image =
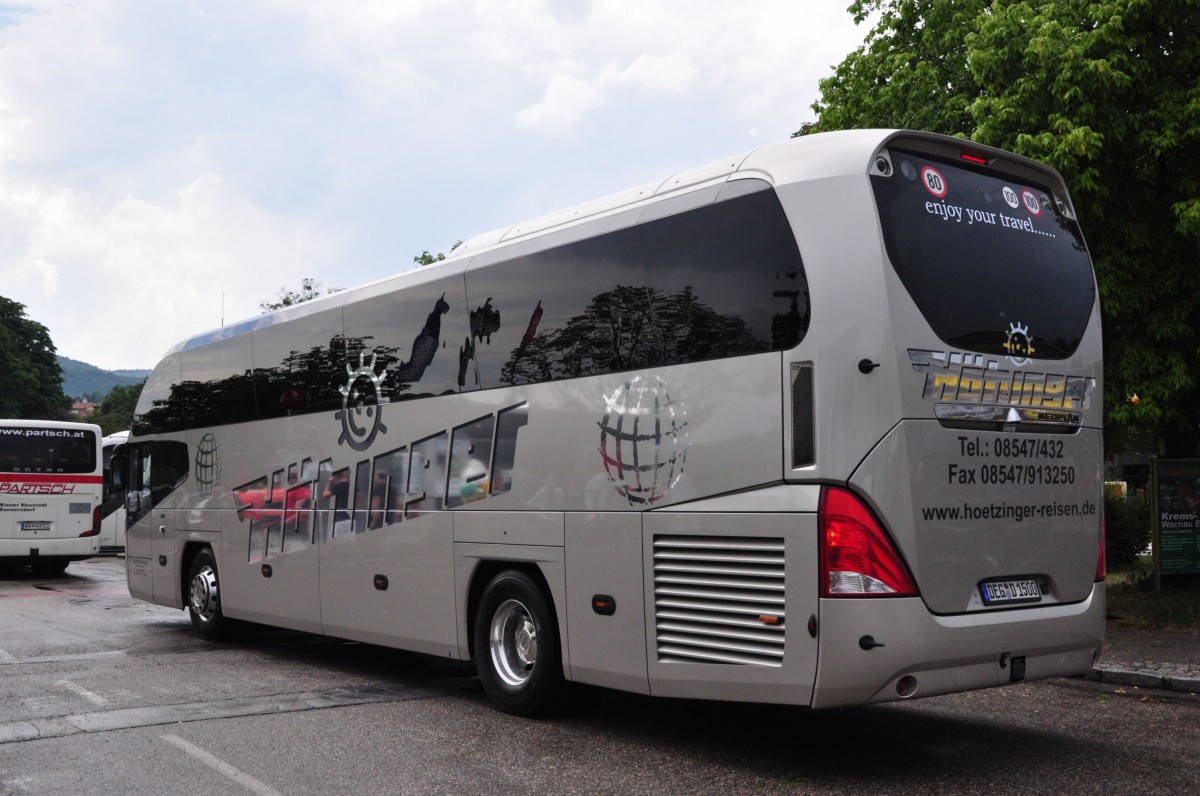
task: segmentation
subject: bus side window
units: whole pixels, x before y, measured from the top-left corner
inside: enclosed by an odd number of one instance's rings
[[[371,493],[371,518],[370,525],[372,529],[401,522],[403,513],[403,499],[405,484],[405,473],[404,469],[408,451],[405,446],[377,456],[374,461],[374,474]]]
[[[412,448],[405,501],[406,519],[439,510],[443,507],[446,484],[447,446],[448,433],[443,432],[413,444]]]
[[[451,454],[449,482],[446,503],[447,508],[452,508],[487,497],[489,467],[495,418],[492,414],[483,418],[455,428],[451,442]]]
[[[491,469],[491,481],[489,485],[490,494],[497,495],[508,492],[512,489],[518,431],[528,423],[528,404],[522,403],[499,412],[493,465]]]

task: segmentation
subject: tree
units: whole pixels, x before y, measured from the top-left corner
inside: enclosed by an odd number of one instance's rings
[[[444,253],[439,253],[435,255],[431,254],[428,250],[423,250],[421,254],[413,257],[413,262],[419,266],[424,266],[433,264],[445,260],[447,255]],[[452,252],[462,244],[462,240],[458,240],[451,246],[450,251]]]
[[[98,408],[93,412],[87,421],[100,425],[104,434],[108,435],[131,427],[137,402],[140,397],[145,381],[131,385],[115,385],[102,400]]]
[[[299,291],[290,290],[282,286],[277,293],[277,301],[266,301],[260,302],[260,307],[264,313],[291,306],[343,290],[338,287],[328,287],[322,293],[322,282],[314,278],[306,277],[301,279],[301,286]]]
[[[1071,188],[1097,272],[1104,316],[1106,426],[1124,437],[1138,429],[1153,428],[1164,439],[1167,455],[1200,455],[1200,64],[1200,6],[1190,0],[1068,0],[1040,4],[1003,0],[856,0],[849,9],[859,24],[875,11],[880,14],[864,43],[821,82],[821,98],[812,106],[819,119],[796,134],[857,127],[905,127],[943,132],[1031,156],[1060,170]]]
[[[62,372],[56,358],[56,349],[45,326],[26,317],[24,305],[0,296],[0,417],[18,419],[68,419],[71,401],[62,390]]]

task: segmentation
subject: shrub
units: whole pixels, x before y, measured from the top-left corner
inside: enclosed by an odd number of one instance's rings
[[[1139,555],[1149,546],[1151,538],[1150,511],[1147,501],[1136,498],[1127,498],[1106,493],[1105,498],[1106,539],[1105,550],[1106,561],[1109,566],[1127,565],[1133,563]]]

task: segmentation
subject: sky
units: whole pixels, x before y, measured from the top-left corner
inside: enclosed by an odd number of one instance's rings
[[[813,116],[819,81],[867,36],[846,11],[849,0],[363,0],[37,0],[0,7],[0,295],[27,305],[26,315],[47,327],[60,354],[108,369],[147,369],[183,338],[260,314],[259,305],[310,276],[328,287],[351,287],[410,269],[417,253],[448,251],[455,242],[786,138]]]

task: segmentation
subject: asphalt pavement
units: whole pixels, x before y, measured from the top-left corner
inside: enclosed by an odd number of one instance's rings
[[[1103,653],[1089,677],[1102,682],[1182,692],[1194,695],[1200,694],[1200,632],[1189,632],[1108,625]]]

